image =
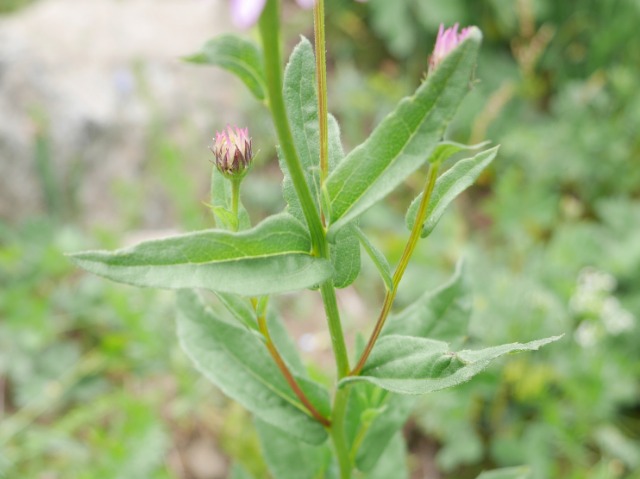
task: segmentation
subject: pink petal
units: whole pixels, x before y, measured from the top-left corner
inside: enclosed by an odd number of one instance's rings
[[[305,9],[309,9],[313,7],[315,2],[315,0],[296,0],[299,6]]]
[[[255,24],[259,18],[266,2],[266,0],[231,0],[231,14],[233,22],[238,28],[248,28]]]

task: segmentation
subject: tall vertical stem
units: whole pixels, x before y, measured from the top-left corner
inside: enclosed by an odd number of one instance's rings
[[[259,28],[262,40],[266,79],[268,94],[268,101],[283,155],[304,215],[308,225],[315,255],[322,257],[328,257],[328,249],[323,226],[304,175],[299,157],[295,148],[292,134],[286,111],[282,90],[282,66],[280,50],[279,0],[268,0],[259,21]]]
[[[314,31],[318,100],[319,131],[320,139],[320,179],[322,187],[328,174],[328,118],[327,95],[326,66],[326,51],[325,28],[324,0],[316,0],[314,7]]]
[[[330,254],[325,230],[306,181],[298,154],[296,150],[287,115],[282,90],[282,81],[279,33],[279,0],[267,0],[266,4],[259,22],[259,28],[262,40],[269,105],[280,143],[280,147],[309,228],[313,247],[313,253],[317,256],[329,260]],[[345,377],[349,369],[347,351],[339,315],[335,293],[331,280],[321,285],[321,290],[333,347],[339,378]],[[323,94],[326,98],[326,87]]]
[[[340,319],[335,290],[331,281],[321,284],[321,292],[326,314],[337,367],[338,378],[340,379],[348,375],[349,371],[349,367],[348,356],[343,332]]]
[[[322,187],[328,175],[329,168],[328,161],[328,118],[327,95],[325,21],[324,0],[316,0],[314,6],[314,32],[318,102],[319,135],[320,143],[320,186]],[[345,430],[346,411],[349,391],[349,385],[336,391],[333,403],[331,437],[334,449],[338,462],[341,479],[350,479],[352,468]],[[338,373],[338,379],[345,377],[349,371],[348,358],[339,314],[334,286],[330,281],[321,286],[321,292],[324,304],[331,336]],[[325,215],[321,213],[321,218],[324,225]]]

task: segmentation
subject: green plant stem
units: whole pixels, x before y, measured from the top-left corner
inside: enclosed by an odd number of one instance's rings
[[[337,390],[335,395],[332,414],[332,427],[330,433],[335,453],[338,461],[340,474],[340,479],[350,479],[353,467],[350,457],[350,453],[346,439],[345,429],[347,405],[350,391],[350,385],[348,384]]]
[[[314,35],[318,100],[319,137],[320,143],[320,184],[321,190],[328,175],[328,118],[327,95],[325,21],[324,0],[316,0],[314,7]],[[336,391],[333,404],[331,437],[336,456],[338,461],[341,479],[350,479],[352,468],[348,446],[345,433],[346,411],[349,392],[349,385]],[[338,309],[335,288],[331,282],[326,282],[320,287],[334,351],[339,379],[347,375],[349,371],[348,357]],[[321,210],[321,219],[324,228],[325,216]]]
[[[321,189],[328,172],[328,118],[326,72],[326,50],[324,12],[324,0],[316,0],[314,7],[314,33],[318,98],[319,137],[320,143],[320,177]],[[331,282],[327,282],[320,287],[335,355],[338,374],[340,379],[348,374],[349,368],[347,352],[337,304],[335,290]],[[321,219],[324,225],[325,216],[321,213]]]
[[[310,231],[313,253],[321,258],[330,259],[329,247],[326,237],[326,233],[307,184],[295,146],[287,115],[282,92],[282,82],[279,34],[279,0],[268,0],[261,16],[259,24],[260,35],[262,39],[268,97],[268,103],[271,112],[283,155]],[[345,377],[349,369],[347,351],[339,315],[335,293],[332,283],[329,281],[320,286],[332,341],[333,349],[339,378]]]
[[[324,0],[316,0],[314,7],[314,34],[318,99],[319,134],[320,138],[320,182],[321,188],[328,174],[328,118],[327,95],[326,66],[325,14],[324,11]]]
[[[266,320],[266,314],[259,314],[257,320],[259,329],[266,341],[266,346],[268,350],[285,379],[291,388],[311,415],[313,417],[327,428],[331,426],[331,421],[319,412],[307,397],[298,384],[275,346],[269,332]]]
[[[328,258],[328,248],[322,223],[304,176],[299,157],[295,148],[292,134],[286,111],[282,90],[282,74],[279,33],[279,0],[268,0],[259,21],[259,28],[262,39],[268,97],[268,103],[280,143],[281,150],[309,228],[314,254],[324,258]]]
[[[348,375],[349,371],[349,367],[347,350],[339,314],[335,289],[330,281],[321,284],[321,293],[325,310],[336,362],[338,376],[339,380]]]
[[[415,222],[401,258],[392,278],[392,288],[386,293],[380,314],[369,340],[355,368],[351,371],[350,375],[358,375],[364,366],[382,330],[396,296],[399,285],[420,237],[423,225],[426,218],[427,209],[436,181],[439,164],[432,164],[429,168],[421,201],[417,213]]]
[[[239,209],[239,205],[240,187],[242,179],[240,178],[232,178],[231,181],[232,203],[232,213],[236,221],[235,230],[236,232],[239,228],[239,217],[238,213]]]

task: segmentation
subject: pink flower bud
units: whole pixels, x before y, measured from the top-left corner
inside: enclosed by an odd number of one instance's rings
[[[309,9],[313,7],[315,2],[315,0],[296,0],[299,6],[305,9]]]
[[[231,14],[233,22],[237,27],[245,29],[250,27],[256,23],[260,16],[267,0],[231,0],[230,2]]]
[[[254,25],[258,20],[263,10],[267,0],[230,0],[230,4],[231,14],[233,22],[237,27],[245,29]],[[314,6],[315,0],[296,0],[299,6],[305,9],[309,9]],[[362,3],[368,0],[356,0]]]
[[[468,36],[470,31],[470,27],[464,28],[458,33],[459,24],[457,22],[454,26],[445,30],[443,24],[440,25],[433,52],[429,59],[429,70],[430,72],[434,71],[437,67],[451,51],[457,47]]]
[[[213,146],[210,148],[215,157],[215,163],[218,170],[224,175],[228,177],[234,177],[243,176],[250,165],[252,160],[252,143],[248,133],[248,128],[241,129],[236,127],[234,130],[231,126],[227,126],[227,129],[216,133]]]

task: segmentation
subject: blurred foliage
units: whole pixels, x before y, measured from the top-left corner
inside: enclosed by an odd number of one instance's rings
[[[424,433],[439,441],[437,464],[447,477],[473,477],[485,467],[530,464],[533,478],[640,478],[640,294],[640,93],[633,80],[640,77],[640,37],[633,32],[640,23],[640,3],[631,0],[564,2],[545,0],[501,1],[370,0],[362,30],[352,30],[354,38],[372,38],[385,48],[366,49],[364,67],[374,70],[364,77],[350,65],[349,55],[361,48],[333,35],[336,55],[332,109],[348,125],[343,127],[349,145],[355,145],[400,96],[408,94],[426,69],[428,51],[440,22],[478,25],[486,35],[473,91],[449,134],[453,140],[475,143],[488,138],[503,145],[491,172],[457,204],[457,215],[449,217],[418,254],[422,269],[417,268],[403,286],[406,297],[435,282],[424,271],[437,278],[458,254],[466,254],[476,289],[476,311],[472,324],[472,336],[488,344],[525,340],[542,335],[566,333],[564,341],[540,353],[505,361],[504,367],[458,389],[433,394],[423,401],[416,418]],[[411,195],[398,195],[396,210],[375,209],[363,219],[369,227],[378,228],[388,245],[396,241],[385,229],[400,232],[393,218],[402,214]],[[349,23],[350,12],[331,25],[339,30]]]
[[[36,0],[0,0],[0,14],[4,14],[13,12],[30,4]]]
[[[401,97],[411,92],[425,73],[428,55],[440,22],[478,25],[486,35],[474,87],[449,134],[452,140],[473,143],[489,138],[503,146],[490,172],[452,207],[432,236],[418,250],[397,299],[399,307],[448,276],[459,256],[466,256],[476,295],[471,334],[485,344],[525,340],[565,332],[565,340],[535,354],[510,358],[465,386],[427,396],[414,418],[422,433],[438,444],[435,460],[444,477],[466,479],[494,466],[530,465],[534,478],[640,479],[640,184],[640,35],[640,3],[635,0],[393,0],[369,0],[368,5],[345,0],[327,0],[330,62],[330,107],[339,119],[347,148],[355,147]],[[256,477],[266,477],[249,417],[197,376],[179,351],[173,333],[173,298],[168,294],[118,286],[74,270],[62,253],[91,246],[111,247],[122,242],[112,233],[98,230],[82,233],[70,211],[64,189],[50,182],[45,134],[34,139],[35,159],[51,209],[49,218],[29,218],[20,225],[0,225],[0,478],[189,477],[192,446],[204,437],[241,463],[233,477],[245,477],[244,468]],[[139,229],[144,202],[131,201],[161,187],[177,223],[189,228],[202,227],[206,211],[193,178],[183,172],[185,151],[164,137],[161,117],[149,133],[149,156],[154,158],[146,185],[114,185],[122,202],[122,229]],[[393,261],[399,257],[407,234],[403,219],[406,208],[422,183],[417,176],[387,204],[374,208],[361,219]],[[269,127],[261,123],[252,128],[263,136],[257,171],[247,179],[247,207],[261,215],[281,208],[280,176],[273,167]],[[355,289],[374,316],[381,286],[370,284],[375,273],[367,263]],[[3,13],[25,2],[5,1],[0,7]],[[416,459],[430,452],[413,447]],[[251,116],[265,114],[252,105]],[[290,35],[297,42],[298,26]]]

